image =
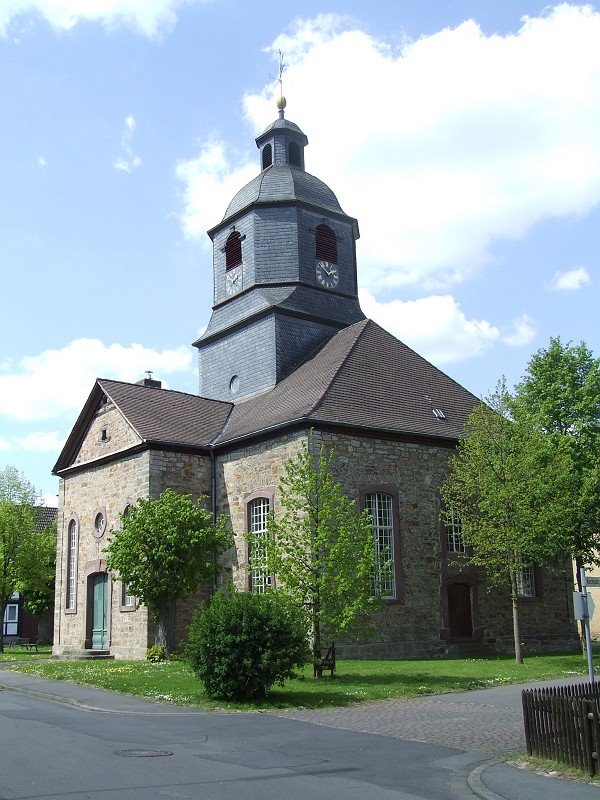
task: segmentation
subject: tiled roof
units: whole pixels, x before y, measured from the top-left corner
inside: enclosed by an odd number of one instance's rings
[[[57,507],[36,507],[36,514],[38,518],[38,530],[42,530],[57,519]]]
[[[461,436],[468,415],[480,400],[371,320],[364,320],[340,331],[319,352],[271,390],[236,404],[220,441],[224,443],[301,419],[308,424],[320,422],[340,424],[414,436],[428,436],[456,440]],[[434,409],[443,413],[434,415]]]
[[[232,407],[232,404],[180,392],[104,379],[98,379],[98,385],[114,403],[143,440],[160,443],[201,447],[208,446],[221,430]]]

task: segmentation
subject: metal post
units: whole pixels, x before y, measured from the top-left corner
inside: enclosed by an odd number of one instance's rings
[[[593,683],[595,679],[593,661],[591,636],[590,627],[590,620],[588,610],[587,578],[585,572],[585,567],[580,567],[580,575],[584,613],[584,618],[583,618],[585,633],[586,646],[588,666],[588,674],[590,683]]]

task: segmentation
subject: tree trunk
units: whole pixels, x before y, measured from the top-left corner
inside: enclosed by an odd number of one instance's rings
[[[513,628],[515,651],[515,656],[516,664],[523,664],[523,659],[521,647],[519,612],[517,598],[517,592],[516,575],[513,571],[511,574],[511,594],[513,618]]]
[[[312,635],[313,653],[314,677],[321,678],[323,671],[320,666],[321,658],[321,639],[320,622],[315,609],[313,607],[312,618]]]
[[[172,600],[164,599],[157,604],[156,616],[155,645],[163,648],[167,657],[173,652],[176,643],[175,638],[176,601]]]

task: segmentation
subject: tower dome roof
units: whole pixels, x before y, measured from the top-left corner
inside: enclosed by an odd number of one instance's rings
[[[334,193],[323,181],[299,168],[286,164],[275,164],[268,167],[236,193],[228,206],[224,216],[223,221],[254,204],[269,204],[275,202],[295,201],[309,204],[325,210],[340,214],[344,213]]]

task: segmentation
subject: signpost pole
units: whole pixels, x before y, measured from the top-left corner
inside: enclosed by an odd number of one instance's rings
[[[590,624],[590,617],[588,609],[587,579],[584,566],[580,570],[581,588],[581,592],[583,604],[583,617],[585,633],[588,668],[589,683],[593,683],[595,679],[594,670],[591,639]]]

